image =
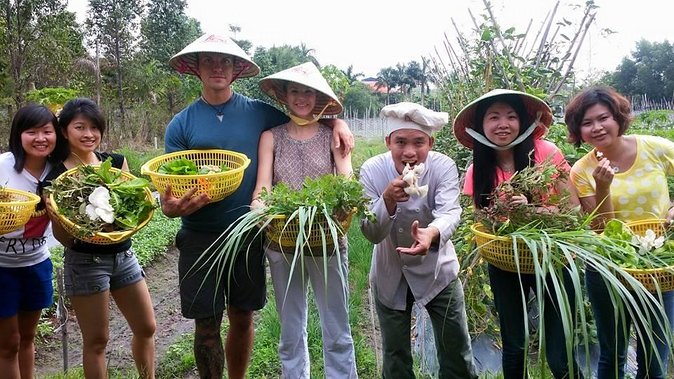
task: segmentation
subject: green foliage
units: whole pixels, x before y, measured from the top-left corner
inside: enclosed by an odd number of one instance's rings
[[[167,251],[168,246],[173,245],[175,237],[181,225],[180,218],[169,218],[159,211],[155,211],[152,220],[142,229],[132,237],[132,246],[141,267],[147,267],[157,258],[164,255]]]
[[[527,32],[522,33],[511,27],[502,27],[496,18],[489,2],[485,2],[485,8],[480,17],[474,18],[474,28],[470,37],[457,30],[458,37],[454,43],[446,40],[446,56],[438,56],[433,59],[432,71],[432,80],[438,87],[448,101],[445,109],[452,120],[464,106],[488,91],[497,88],[517,89],[550,101],[555,108],[559,92],[567,87],[573,80],[573,66],[576,56],[582,44],[585,30],[593,24],[597,8],[592,0],[585,4],[580,20],[575,22],[564,19],[563,23],[555,20],[555,9],[551,12],[551,16],[546,18],[537,34]],[[444,128],[438,135],[439,150],[446,152],[456,151],[451,133],[451,128]],[[553,34],[549,31],[554,27],[558,28]],[[538,46],[533,48],[525,48],[525,46]]]
[[[137,149],[129,147],[125,147],[115,150],[115,152],[124,155],[127,160],[127,165],[128,163],[130,173],[137,177],[141,177],[140,169],[143,164],[151,159],[156,157],[164,153],[163,147],[156,149],[151,149],[145,148],[141,149]]]
[[[77,97],[78,91],[74,89],[70,89],[61,87],[46,87],[39,89],[33,90],[26,92],[26,100],[49,106],[52,105],[64,105],[67,101]]]
[[[523,227],[548,231],[580,230],[586,226],[584,222],[585,217],[581,212],[580,208],[571,204],[568,193],[555,194],[555,183],[562,181],[568,181],[568,173],[555,165],[549,158],[547,161],[527,167],[516,173],[509,179],[498,184],[490,195],[490,205],[475,211],[476,219],[486,227],[489,232],[498,235],[506,235],[518,230]],[[527,204],[515,204],[510,200],[515,196],[523,195],[527,197]],[[556,209],[546,211],[540,210],[550,205],[555,205]]]
[[[321,214],[324,210],[329,214],[334,215],[343,212],[347,213],[352,210],[356,210],[356,215],[363,217],[374,217],[368,212],[369,199],[365,198],[363,186],[353,178],[347,178],[342,175],[323,175],[314,179],[307,178],[301,189],[297,190],[291,188],[284,183],[277,183],[271,191],[263,190],[259,197],[268,208],[267,215],[284,215],[289,217],[296,213],[301,207],[316,207]]]
[[[348,79],[344,73],[334,65],[326,65],[320,69],[321,74],[326,80],[333,91],[342,102],[351,84],[349,83]]]
[[[147,5],[147,15],[141,22],[141,52],[147,61],[158,61],[165,73],[172,72],[167,63],[172,56],[201,35],[200,25],[198,21],[189,17],[185,13],[187,4],[186,0],[150,0]]]
[[[168,347],[167,351],[159,360],[157,365],[156,376],[158,378],[181,378],[185,377],[185,374],[195,369],[196,364],[193,352],[194,337],[192,333],[182,335],[176,343]]]
[[[388,151],[388,148],[386,147],[384,138],[379,139],[358,139],[355,144],[354,150],[352,152],[352,156],[351,158],[353,167],[358,170],[366,160],[374,156]]]
[[[62,0],[27,0],[25,1],[8,1],[5,6],[0,7],[0,45],[4,47],[0,52],[0,85],[0,98],[12,98],[15,107],[19,107],[23,102],[24,91],[30,88],[29,83],[33,84],[38,88],[48,86],[60,86],[69,87],[68,79],[73,70],[73,62],[75,58],[83,55],[82,37],[73,13],[66,11],[66,2]],[[4,73],[8,74],[3,79]]]
[[[365,117],[373,115],[378,115],[379,110],[384,106],[379,98],[369,87],[362,83],[358,82],[354,82],[348,89],[344,95],[343,104],[346,114],[350,117]]]
[[[657,100],[664,99],[671,99],[674,89],[674,68],[671,63],[674,59],[674,46],[666,40],[662,42],[650,42],[643,39],[636,43],[635,50],[631,53],[632,57],[625,57],[620,64],[609,78],[609,83],[620,92],[628,96],[636,96],[645,95],[649,98]]]
[[[674,111],[668,110],[654,110],[650,111],[645,111],[638,114],[630,127],[633,128],[639,128],[648,130],[659,129],[672,129],[674,126]]]

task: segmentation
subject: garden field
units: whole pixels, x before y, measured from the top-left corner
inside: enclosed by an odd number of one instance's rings
[[[180,220],[166,218],[157,210],[154,218],[145,229],[134,236],[134,248],[145,270],[157,317],[157,378],[196,378],[191,335],[193,328],[192,322],[181,317],[177,292],[177,252],[173,245],[173,239]],[[379,377],[379,364],[377,324],[367,280],[372,246],[359,232],[357,222],[353,222],[349,235],[349,251],[350,317],[354,339],[359,377],[368,379]],[[491,304],[491,295],[484,264],[472,250],[469,226],[471,217],[467,206],[464,221],[453,237],[462,266],[460,277],[464,284],[471,333],[474,337],[487,336],[492,346],[476,350],[476,355],[480,354],[481,378],[498,378],[500,374],[487,372],[492,367],[487,360],[498,362],[498,326]],[[54,307],[45,314],[39,328],[40,334],[37,350],[37,372],[39,378],[82,378],[81,361],[81,338],[73,313],[61,314]],[[276,350],[279,336],[279,325],[273,300],[273,290],[269,283],[268,288],[269,300],[265,308],[256,314],[256,336],[253,356],[249,371],[249,378],[279,378],[280,366]],[[130,331],[115,306],[111,304],[110,340],[107,353],[111,377],[121,378],[136,377],[130,349]],[[310,312],[309,336],[312,367],[312,377],[323,378],[320,328],[316,310],[313,306]],[[368,158],[386,150],[382,140],[358,140],[353,159],[354,167],[358,168]],[[554,125],[547,137],[560,146],[571,163],[586,151],[566,144],[564,125]],[[132,171],[138,175],[140,164],[162,152],[154,150],[145,152],[136,148],[127,148],[119,151],[127,156]],[[631,133],[656,134],[674,140],[674,132],[669,124],[653,126],[639,119]],[[445,140],[438,143],[438,149],[455,158],[461,170],[470,153]],[[419,348],[414,362],[433,362],[432,349]],[[417,364],[418,378],[431,377],[425,364]],[[56,268],[62,264],[61,251],[57,247],[53,251]],[[416,325],[412,328],[413,338],[419,338],[424,329]],[[531,365],[536,366],[537,347],[533,345]],[[63,374],[64,355],[67,355],[68,374]]]

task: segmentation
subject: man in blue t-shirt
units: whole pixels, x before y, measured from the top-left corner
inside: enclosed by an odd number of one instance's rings
[[[222,378],[226,352],[228,378],[244,378],[253,346],[253,312],[262,308],[266,301],[266,286],[262,247],[259,239],[251,242],[253,247],[245,253],[239,254],[232,266],[220,270],[201,267],[195,264],[209,246],[224,230],[249,209],[256,180],[258,144],[262,132],[288,121],[287,116],[269,104],[233,92],[231,84],[235,79],[256,76],[260,70],[244,51],[229,38],[206,33],[170,59],[169,64],[179,72],[196,75],[202,82],[202,96],[173,117],[168,125],[165,136],[165,149],[167,153],[191,149],[224,149],[244,153],[251,161],[240,186],[233,194],[220,201],[212,203],[206,194],[194,195],[196,188],[179,198],[173,196],[169,187],[161,197],[162,212],[170,217],[182,217],[182,226],[176,237],[176,245],[180,252],[179,273],[182,315],[195,320],[194,356],[200,377]],[[353,138],[344,120],[333,120],[335,139],[349,152],[353,146]],[[224,352],[220,329],[225,308],[230,322]]]

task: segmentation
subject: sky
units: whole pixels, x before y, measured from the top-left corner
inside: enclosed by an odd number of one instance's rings
[[[310,0],[188,0],[187,15],[198,20],[204,32],[216,33],[251,41],[253,45],[266,47],[304,44],[311,49],[321,65],[332,64],[343,70],[352,64],[354,72],[375,77],[380,69],[415,60],[420,62],[422,56],[434,55],[437,48],[441,57],[446,57],[443,46],[446,34],[453,45],[457,35],[452,20],[464,34],[471,36],[472,23],[469,10],[477,17],[484,11],[483,0],[414,0],[405,2],[386,0],[340,0],[329,2]],[[576,69],[587,75],[603,70],[613,70],[635,47],[635,43],[642,38],[652,42],[674,41],[674,30],[671,26],[671,17],[674,5],[668,0],[594,0],[599,7],[595,23],[589,31],[577,61]],[[553,8],[557,0],[491,0],[495,15],[503,27],[513,26],[520,32],[524,32],[530,20],[533,20],[532,30],[538,30],[548,12]],[[571,20],[580,20],[582,9],[573,7],[586,1],[560,0],[557,20],[564,16]],[[69,9],[77,12],[79,21],[84,20],[88,0],[69,0]],[[230,32],[229,24],[239,26],[242,30],[235,35]],[[606,36],[602,29],[609,29],[616,33]]]

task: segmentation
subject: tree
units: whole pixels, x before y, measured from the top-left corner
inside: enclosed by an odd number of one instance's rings
[[[8,74],[3,84],[3,97],[12,97],[16,109],[22,105],[24,92],[36,86],[55,85],[65,85],[75,57],[83,54],[82,39],[76,23],[74,14],[65,10],[67,4],[62,0],[6,0],[0,10],[1,25],[0,42],[2,49],[0,53],[0,64],[7,67]]]
[[[199,22],[185,14],[186,0],[153,0],[148,4],[147,15],[141,23],[141,45],[142,61],[135,64],[142,67],[141,72],[149,71],[157,74],[156,78],[157,82],[148,85],[148,77],[138,77],[145,85],[140,86],[145,92],[137,92],[136,95],[143,100],[157,96],[161,99],[166,99],[166,104],[169,114],[174,114],[180,101],[180,90],[179,86],[182,82],[178,78],[178,74],[167,65],[170,57],[178,52],[202,34]]]
[[[186,0],[151,0],[147,6],[147,15],[141,23],[141,51],[146,60],[154,59],[164,68],[169,69],[168,62],[171,56],[179,51],[198,37],[201,33],[199,22],[185,15]]]
[[[353,117],[357,118],[362,117],[369,117],[377,114],[382,107],[382,103],[377,95],[372,92],[371,88],[360,82],[354,82],[346,93],[343,102],[346,117]]]
[[[391,67],[387,67],[380,70],[377,76],[376,88],[386,88],[386,103],[390,105],[390,94],[392,89],[396,87],[400,84],[400,78],[399,71],[395,68]]]
[[[334,92],[340,100],[343,100],[351,85],[346,76],[340,69],[333,65],[327,65],[320,69],[322,75],[326,80]]]
[[[353,69],[353,65],[349,65],[346,70],[343,70],[343,72],[350,84],[352,84],[359,81],[359,78],[364,76],[363,72],[354,73]]]
[[[431,57],[431,82],[437,85],[447,98],[451,118],[467,103],[494,88],[509,88],[531,93],[553,103],[560,96],[561,91],[573,84],[573,68],[587,32],[594,22],[598,7],[592,0],[586,2],[582,12],[578,12],[574,18],[557,18],[558,1],[545,17],[537,31],[530,31],[533,19],[524,32],[517,31],[514,27],[502,27],[496,17],[489,0],[483,0],[484,10],[480,17],[476,17],[469,11],[474,26],[472,38],[463,33],[453,22],[457,34],[456,41],[452,42],[446,36],[441,55],[437,50],[435,55]],[[446,134],[451,138],[451,133],[442,131],[440,135]]]
[[[609,83],[622,93],[629,96],[637,96],[644,95],[648,98],[657,100],[664,99],[671,99],[674,95],[674,51],[674,46],[666,40],[662,42],[650,42],[643,39],[636,43],[635,49],[631,54],[631,58],[626,56],[610,76]]]
[[[414,78],[410,74],[409,67],[405,64],[399,62],[396,67],[398,79],[398,84],[400,88],[400,92],[402,93],[404,97],[408,97],[410,93],[411,89],[416,87],[416,82]]]
[[[117,98],[121,131],[125,129],[124,80],[124,67],[132,58],[136,48],[135,43],[135,37],[137,33],[139,19],[142,13],[142,6],[140,0],[89,0],[88,19],[86,24],[89,29],[90,40],[93,45],[100,48],[103,54],[112,65]]]
[[[269,48],[257,47],[252,57],[253,61],[257,63],[261,69],[260,77],[264,77],[297,65],[307,62],[312,62],[320,68],[320,66],[316,60],[312,55],[313,49],[309,49],[303,43],[299,46],[286,45],[276,46]],[[253,98],[264,99],[268,97],[259,90],[258,82],[260,78],[247,78],[234,81],[234,89],[238,92]]]

